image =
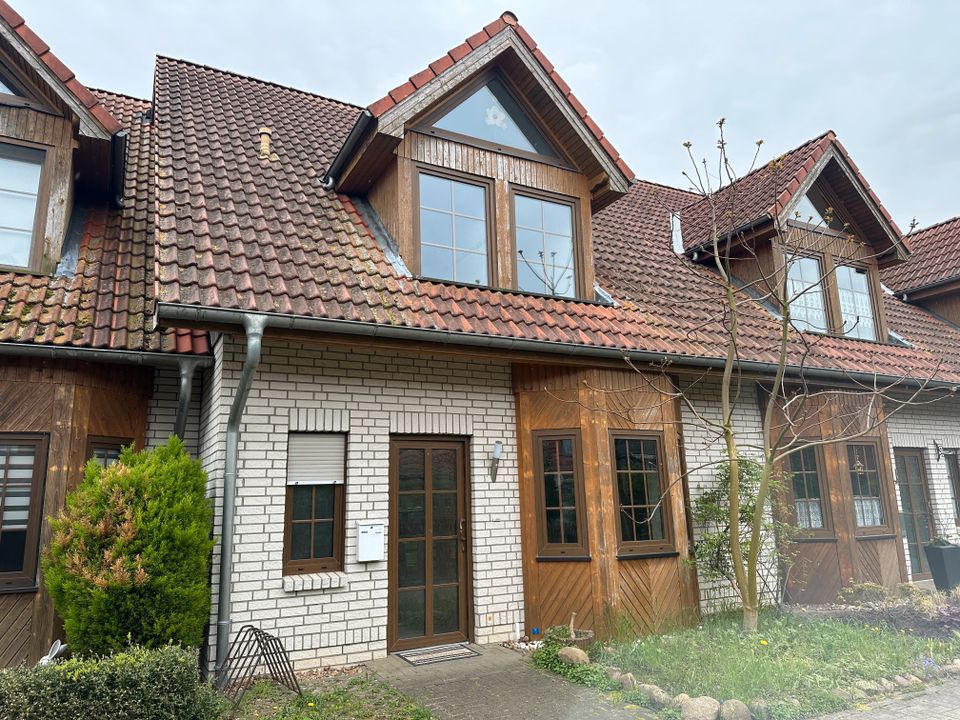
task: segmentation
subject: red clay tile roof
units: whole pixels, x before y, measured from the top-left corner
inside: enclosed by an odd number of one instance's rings
[[[911,249],[911,256],[907,262],[885,270],[882,275],[883,282],[892,289],[902,293],[937,284],[960,277],[960,217],[956,217],[912,233],[908,237]]]
[[[732,232],[756,221],[774,218],[789,204],[794,194],[825,152],[832,146],[840,153],[897,236],[902,234],[834,133],[830,130],[758,168],[715,193],[714,205],[724,217],[717,218],[717,230]],[[699,249],[711,242],[711,203],[703,197],[681,211],[684,245],[689,250]]]
[[[74,74],[50,49],[48,45],[31,30],[22,17],[5,0],[0,0],[0,17],[30,48],[40,61],[44,63],[58,78],[66,90],[70,93],[87,109],[97,122],[111,136],[122,129],[121,124],[94,93],[81,84]]]
[[[506,11],[501,16],[430,64],[426,68],[411,76],[408,81],[388,92],[385,96],[371,104],[367,108],[376,119],[435,77],[440,75],[501,32],[514,32],[531,52],[560,91],[629,182],[635,179],[634,173],[596,123],[588,114],[584,107],[527,31],[521,26],[513,13]]]
[[[142,123],[138,116],[151,108],[148,102],[95,90],[99,101],[122,121],[129,132],[125,185],[126,207],[121,210],[108,209],[106,201],[97,206],[78,204],[75,209],[76,218],[84,218],[76,272],[67,276],[46,276],[0,272],[0,342],[135,351],[206,353],[209,349],[206,333],[170,329],[161,332],[152,329],[153,241],[151,125]]]
[[[400,274],[381,249],[348,197],[323,189],[320,178],[352,126],[358,109],[344,103],[185,62],[160,58],[156,75],[158,298],[161,302],[273,313],[617,349],[655,352],[678,356],[721,357],[725,332],[712,272],[671,252],[669,213],[690,204],[693,195],[640,181],[628,194],[593,217],[597,279],[618,301],[612,306],[419,280]],[[830,337],[818,338],[807,362],[809,366],[922,377],[934,372],[943,357],[938,376],[960,382],[960,333],[917,309],[887,297],[892,327],[916,347]],[[757,308],[743,316],[742,358],[757,361],[773,361],[777,324],[765,309]],[[258,129],[270,126],[275,160],[260,160]],[[799,343],[793,342],[792,359],[798,359]]]

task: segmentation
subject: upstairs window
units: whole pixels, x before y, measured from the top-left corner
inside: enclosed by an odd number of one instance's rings
[[[421,172],[419,178],[420,276],[442,280],[488,286],[492,273],[490,262],[490,224],[488,220],[489,185],[483,181]]]
[[[870,290],[867,271],[856,267],[841,265],[836,268],[835,272],[843,324],[842,331],[844,335],[863,339],[876,340],[877,335],[872,297]]]
[[[793,217],[799,222],[833,230],[837,232],[842,232],[848,228],[843,220],[839,218],[835,209],[820,190],[813,186],[799,201],[795,208]]]
[[[556,159],[556,153],[544,135],[524,111],[500,78],[493,77],[433,122],[432,128],[460,137],[477,139],[489,144],[501,151],[508,148]]]
[[[17,145],[0,143],[0,265],[17,268],[29,268],[38,266],[41,243],[33,241],[40,235],[40,215],[38,211],[43,163],[45,154],[43,150]]]
[[[822,280],[822,271],[820,261],[813,257],[792,255],[786,257],[787,269],[787,299],[790,304],[791,319],[796,328],[803,331],[825,332],[828,327]]]
[[[577,293],[577,283],[574,227],[575,207],[573,203],[551,201],[544,198],[514,194],[514,205],[517,283],[518,290],[573,298]]]

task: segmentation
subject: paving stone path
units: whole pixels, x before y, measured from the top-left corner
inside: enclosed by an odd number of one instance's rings
[[[476,647],[481,656],[416,667],[393,655],[371,663],[367,666],[382,679],[428,708],[441,720],[633,720],[654,719],[653,714],[643,710],[627,710],[609,703],[593,689],[575,685],[538,669],[516,652],[499,646]]]
[[[822,717],[821,720],[960,720],[960,680],[952,679],[921,692],[898,698],[880,701],[866,709],[850,710]]]
[[[628,710],[610,703],[595,690],[573,684],[538,669],[518,653],[498,646],[475,647],[481,656],[416,667],[393,655],[367,666],[382,679],[425,706],[440,720],[654,720],[655,716],[644,709]],[[884,700],[867,707],[824,716],[817,720],[960,720],[960,679],[952,679],[926,690],[895,699]]]

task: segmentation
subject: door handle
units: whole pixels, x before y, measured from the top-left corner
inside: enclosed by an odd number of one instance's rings
[[[466,546],[467,537],[466,532],[466,519],[462,517],[459,521],[458,531],[458,535],[461,543]]]

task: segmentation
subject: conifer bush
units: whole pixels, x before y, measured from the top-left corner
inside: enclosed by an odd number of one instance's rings
[[[102,654],[127,648],[131,642],[150,649],[173,643],[189,646],[199,646],[210,609],[209,569],[211,546],[212,507],[206,495],[206,475],[197,461],[190,458],[179,439],[172,436],[165,446],[139,452],[124,448],[118,461],[105,468],[93,459],[86,466],[83,482],[67,496],[66,507],[52,523],[53,539],[43,558],[44,579],[74,654]]]

